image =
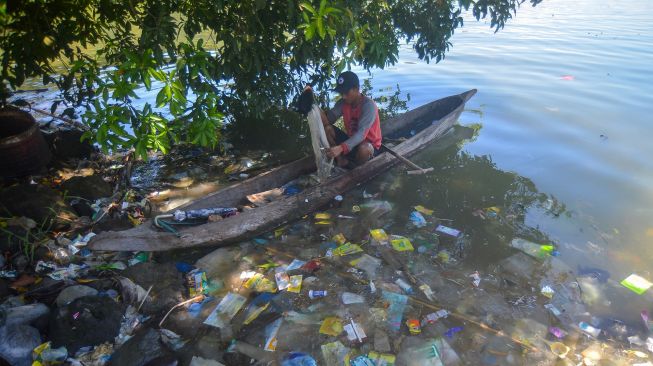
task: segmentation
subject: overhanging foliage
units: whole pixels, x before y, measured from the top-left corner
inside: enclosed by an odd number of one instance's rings
[[[525,0],[315,0],[309,1],[277,0],[14,0],[0,7],[0,45],[1,75],[5,101],[8,88],[18,88],[29,78],[41,78],[44,84],[55,83],[63,98],[55,103],[87,107],[82,120],[91,128],[87,135],[106,150],[133,146],[141,157],[151,150],[167,151],[172,143],[188,142],[205,146],[215,146],[222,117],[237,108],[260,112],[272,105],[286,104],[288,97],[309,81],[318,89],[326,90],[332,77],[352,64],[359,64],[367,69],[384,67],[397,61],[400,41],[410,41],[421,60],[440,62],[451,45],[449,41],[456,28],[463,26],[462,11],[471,9],[477,19],[490,18],[492,28],[500,30]],[[157,91],[156,104],[137,103],[139,86]],[[534,6],[542,0],[529,0]]]

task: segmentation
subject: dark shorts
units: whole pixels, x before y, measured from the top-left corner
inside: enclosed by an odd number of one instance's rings
[[[349,137],[346,133],[337,127],[333,126],[333,128],[335,132],[335,140],[336,144],[340,144],[345,142]],[[357,145],[348,153],[345,156],[350,160],[354,159],[356,155],[358,149],[360,145]],[[381,149],[377,149],[375,147],[374,151],[373,156],[374,157],[378,156],[381,152]]]

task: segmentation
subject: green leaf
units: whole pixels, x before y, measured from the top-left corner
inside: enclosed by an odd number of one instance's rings
[[[300,4],[300,8],[309,12],[313,14],[317,14],[316,10],[315,10],[311,4],[307,2],[304,2]]]
[[[169,85],[165,85],[159,92],[157,95],[156,100],[156,108],[160,108],[167,104],[170,99],[171,92],[170,91],[170,87]]]
[[[309,41],[314,37],[315,29],[315,27],[312,23],[310,26],[306,28],[304,32],[306,40]]]
[[[149,73],[145,72],[141,72],[141,74],[142,80],[145,86],[148,91],[151,90],[151,81]]]
[[[326,33],[323,22],[322,18],[318,18],[317,21],[317,28],[320,38],[324,39],[326,35]]]

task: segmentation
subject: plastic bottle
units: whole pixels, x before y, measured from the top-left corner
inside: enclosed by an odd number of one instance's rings
[[[314,299],[323,297],[327,296],[327,291],[325,290],[310,290],[309,293],[309,298]]]
[[[579,324],[579,328],[585,333],[594,337],[598,337],[601,331],[601,329],[596,328],[585,322],[580,322]]]
[[[511,243],[511,247],[519,250],[530,256],[537,258],[542,259],[556,252],[554,246],[550,245],[543,245],[531,242],[527,240],[520,238],[514,238]]]
[[[413,291],[412,286],[402,279],[400,278],[398,278],[395,282],[400,288],[408,294],[413,294]]]

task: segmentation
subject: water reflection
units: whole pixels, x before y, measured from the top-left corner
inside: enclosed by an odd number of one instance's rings
[[[520,236],[536,242],[552,242],[547,234],[526,224],[527,211],[534,207],[547,207],[546,213],[553,217],[567,214],[565,204],[549,194],[540,192],[531,180],[512,172],[507,172],[498,168],[489,155],[475,156],[463,150],[464,144],[474,140],[482,130],[479,124],[471,127],[456,126],[441,142],[428,148],[413,158],[419,166],[435,167],[435,173],[425,176],[410,176],[393,171],[366,186],[367,193],[382,190],[385,198],[398,204],[394,213],[397,217],[407,217],[414,206],[420,204],[435,210],[434,216],[447,219],[467,234],[469,241],[467,260],[473,265],[486,265],[502,259],[511,252],[506,246],[514,236]]]

